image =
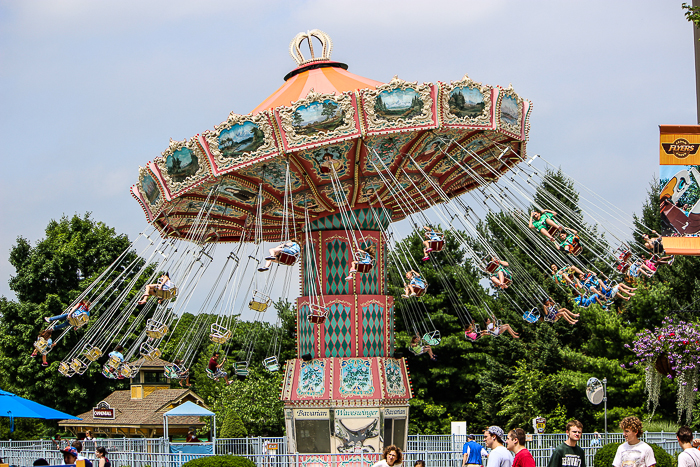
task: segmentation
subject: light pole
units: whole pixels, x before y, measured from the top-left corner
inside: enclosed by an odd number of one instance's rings
[[[607,378],[602,379],[604,394],[603,400],[604,402],[604,410],[605,435],[605,441],[606,445],[608,442],[608,438],[607,417]]]

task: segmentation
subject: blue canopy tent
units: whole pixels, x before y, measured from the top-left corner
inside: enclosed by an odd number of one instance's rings
[[[14,418],[30,418],[52,420],[63,420],[68,419],[81,420],[80,418],[73,416],[16,395],[6,391],[0,390],[0,417],[9,417],[11,433],[14,429]]]
[[[164,433],[165,439],[168,439],[168,417],[192,416],[207,417],[213,417],[213,434],[211,442],[199,443],[170,443],[170,452],[175,453],[179,452],[191,454],[213,454],[216,436],[215,413],[190,401],[188,401],[163,414],[164,422]]]

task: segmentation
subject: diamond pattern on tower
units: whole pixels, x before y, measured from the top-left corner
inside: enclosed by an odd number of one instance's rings
[[[389,216],[386,215],[384,211],[376,211],[376,209],[374,214],[369,208],[365,208],[352,211],[354,215],[357,219],[360,230],[380,230],[375,216],[375,212],[379,216],[379,220],[386,229],[390,221]],[[341,215],[338,213],[319,219],[310,222],[310,231],[327,230],[338,230],[344,227]]]
[[[302,276],[303,286],[303,295],[306,296],[316,295],[317,293],[312,293],[312,290],[318,291],[318,273],[315,255],[302,254],[303,268],[304,272]],[[314,252],[316,252],[317,245],[314,244]],[[310,287],[313,282],[314,288]]]
[[[349,248],[347,242],[338,240],[334,240],[326,243],[326,289],[325,294],[330,295],[344,295],[349,293],[349,287],[350,281],[345,280],[349,270]]]
[[[378,304],[372,303],[367,306],[362,308],[362,325],[363,347],[363,357],[374,357],[383,356],[382,341],[383,343],[383,318],[382,320],[383,308]]]
[[[299,351],[301,355],[309,353],[314,353],[314,324],[310,323],[307,318],[310,312],[308,304],[305,304],[300,307],[298,323],[299,345]]]
[[[351,356],[351,308],[338,303],[328,306],[329,314],[325,322],[325,358],[336,357],[347,357]]]

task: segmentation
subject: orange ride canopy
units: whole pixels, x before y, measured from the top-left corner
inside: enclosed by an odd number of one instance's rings
[[[298,35],[291,41],[290,52],[298,66],[284,77],[286,82],[248,115],[231,113],[223,123],[183,141],[171,141],[169,147],[158,157],[139,169],[139,179],[130,191],[143,208],[147,218],[164,236],[202,241],[223,242],[252,241],[251,222],[262,225],[263,240],[277,241],[289,230],[301,231],[307,210],[313,229],[331,225],[339,228],[340,205],[348,206],[369,224],[393,222],[438,203],[494,181],[526,157],[531,103],[517,95],[512,87],[489,86],[466,77],[449,83],[416,83],[395,78],[385,84],[347,72],[347,65],[330,60],[332,42],[326,34],[316,30]],[[305,39],[309,44],[311,59],[303,58],[299,46]],[[320,40],[323,49],[317,58],[313,52],[312,36]],[[335,186],[325,166],[330,158],[337,178]],[[381,206],[386,207],[381,220],[375,219],[371,211]],[[206,233],[201,230],[202,212],[206,212]],[[292,201],[285,206],[285,193]],[[258,207],[258,193],[263,197]]]

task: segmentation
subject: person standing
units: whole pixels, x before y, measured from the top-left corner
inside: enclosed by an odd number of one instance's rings
[[[82,441],[76,440],[72,442],[71,446],[76,450],[77,454],[77,460],[84,460],[85,462],[85,467],[93,467],[92,461],[91,461],[82,455],[83,445]]]
[[[520,428],[516,428],[508,433],[508,436],[506,441],[507,445],[507,449],[515,454],[513,462],[513,467],[536,467],[534,458],[525,446],[526,438],[526,434],[524,430]]]
[[[691,467],[700,466],[700,452],[691,446],[692,440],[693,442],[692,432],[689,427],[683,426],[678,430],[676,434],[679,444],[683,450],[678,456],[678,467]]]
[[[403,461],[403,455],[401,449],[394,445],[390,445],[385,448],[382,455],[382,459],[374,464],[372,467],[391,467],[395,465],[400,465]]]
[[[652,448],[646,443],[638,438],[643,433],[641,420],[633,415],[625,418],[621,421],[619,426],[623,431],[623,435],[626,441],[618,447],[613,463],[613,467],[621,467],[622,463],[622,454],[626,451],[634,450],[640,453],[646,467],[650,467],[655,466],[656,462]]]
[[[503,444],[504,432],[499,426],[490,426],[484,433],[484,441],[487,448],[492,449],[488,457],[487,467],[512,467],[513,457]]]
[[[463,447],[463,454],[462,467],[477,467],[482,466],[482,457],[488,457],[488,453],[485,448],[475,441],[475,435],[467,435],[467,441]]]
[[[111,467],[111,463],[107,457],[108,453],[105,447],[101,446],[100,446],[96,448],[96,455],[98,462],[99,465],[96,467]]]
[[[583,425],[579,420],[570,420],[566,426],[566,431],[567,439],[555,449],[549,461],[547,467],[586,467],[585,454],[582,448],[578,446],[578,442],[581,438]]]

